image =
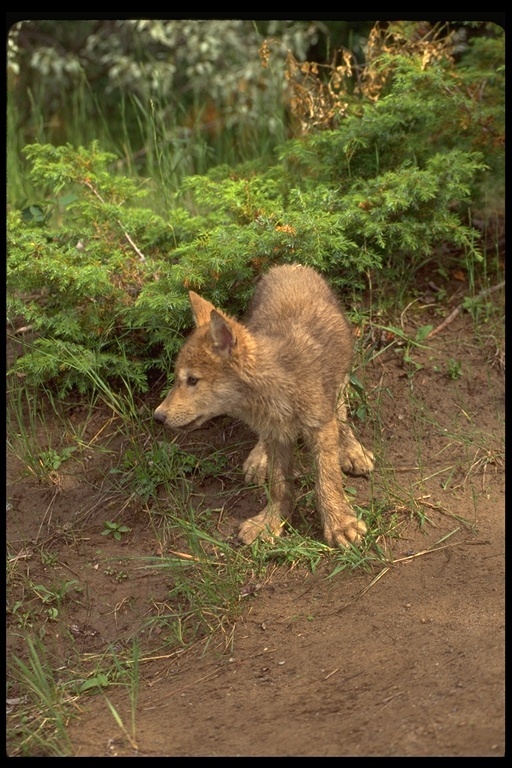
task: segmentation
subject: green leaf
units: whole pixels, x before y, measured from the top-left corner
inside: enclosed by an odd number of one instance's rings
[[[104,688],[109,685],[109,681],[106,675],[102,673],[98,673],[95,677],[87,680],[83,682],[80,686],[78,690],[81,693],[94,688]]]
[[[430,333],[433,329],[433,325],[425,325],[417,330],[415,338],[417,341],[421,341],[427,338]]]

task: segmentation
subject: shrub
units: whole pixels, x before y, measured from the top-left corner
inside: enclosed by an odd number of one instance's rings
[[[11,211],[8,224],[8,308],[11,319],[21,314],[38,335],[29,351],[16,362],[15,370],[36,383],[55,380],[63,392],[76,385],[83,391],[96,385],[97,379],[121,381],[135,390],[145,390],[150,367],[167,370],[190,320],[186,289],[202,290],[213,301],[236,314],[245,309],[256,275],[275,263],[299,261],[321,270],[340,289],[363,287],[365,272],[383,267],[396,270],[418,266],[442,244],[454,245],[463,258],[479,259],[478,232],[470,226],[469,207],[490,163],[496,165],[502,149],[499,141],[489,141],[489,125],[499,137],[500,91],[493,71],[492,104],[486,106],[483,94],[475,117],[471,72],[481,84],[483,73],[482,54],[458,73],[447,57],[433,57],[428,62],[416,52],[386,51],[379,60],[383,77],[380,99],[365,98],[332,129],[312,132],[283,144],[275,163],[249,162],[235,167],[217,166],[206,175],[187,177],[173,198],[167,219],[142,206],[146,187],[114,174],[108,166],[114,158],[94,144],[89,149],[32,144],[25,149],[31,164],[31,179],[42,196],[22,211]]]

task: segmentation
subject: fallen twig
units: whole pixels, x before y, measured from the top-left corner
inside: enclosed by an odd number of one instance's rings
[[[404,695],[404,691],[401,691],[397,693],[387,697],[380,702],[381,704],[385,705],[394,699],[402,695]]]
[[[455,319],[464,308],[464,301],[454,309],[443,322],[431,331],[426,338],[430,338],[442,331],[446,327],[455,320]],[[481,290],[475,298],[478,299],[490,294],[504,287],[505,281],[502,282],[490,288]]]
[[[332,671],[326,676],[325,675],[324,680],[326,680],[330,678],[332,676],[337,672],[338,672],[340,668],[336,668]]]

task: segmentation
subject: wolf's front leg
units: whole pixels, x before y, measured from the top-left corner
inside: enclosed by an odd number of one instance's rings
[[[266,467],[269,477],[269,498],[268,503],[261,513],[245,521],[241,526],[239,532],[239,538],[246,544],[251,544],[259,537],[270,539],[281,534],[284,523],[291,517],[293,506],[292,460],[293,454],[292,445],[275,441],[264,441],[260,440],[251,455],[257,451],[266,457]]]
[[[367,531],[364,522],[358,519],[345,497],[343,489],[343,479],[340,467],[339,433],[337,418],[333,417],[330,422],[315,431],[310,437],[316,458],[317,470],[317,501],[324,531],[325,540],[331,546],[345,547],[352,543],[358,543]]]
[[[340,390],[337,403],[337,416],[339,431],[340,454],[341,466],[343,471],[349,474],[357,476],[362,475],[368,475],[374,468],[374,456],[371,450],[364,447],[356,438],[347,421],[347,408],[344,390],[347,380],[346,378],[343,386]]]

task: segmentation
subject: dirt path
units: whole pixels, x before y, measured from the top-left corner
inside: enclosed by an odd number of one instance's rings
[[[414,350],[414,375],[397,353],[385,353],[366,369],[368,397],[380,419],[365,426],[365,441],[374,446],[379,460],[374,481],[354,480],[358,503],[395,494],[402,524],[399,538],[392,540],[394,564],[328,578],[323,566],[312,574],[303,569],[278,568],[260,590],[244,598],[247,608],[231,632],[209,645],[143,664],[136,719],[138,754],[118,728],[101,696],[80,699],[80,715],[70,723],[69,732],[76,755],[207,756],[495,756],[504,754],[504,561],[503,374],[490,364],[485,342],[475,343],[472,319],[462,314],[424,349]],[[104,649],[117,638],[130,636],[149,597],[164,600],[167,589],[164,576],[139,577],[131,572],[128,557],[150,552],[155,543],[142,520],[132,537],[121,543],[102,539],[102,556],[116,554],[129,578],[116,580],[98,568],[98,523],[106,514],[89,515],[82,537],[66,549],[66,563],[86,586],[81,606],[69,608],[68,620],[81,628],[76,639],[83,649]],[[9,490],[13,506],[8,519],[9,544],[18,550],[27,547],[41,524],[36,487],[17,483]],[[85,505],[80,486],[61,491],[53,504],[52,526],[61,526]],[[126,723],[130,721],[130,708],[124,688],[109,688],[108,696]],[[420,530],[417,514],[403,500],[409,498],[422,506],[428,519]],[[232,525],[248,511],[240,505],[230,512]]]
[[[372,580],[369,576],[343,577],[327,583],[324,574],[283,574],[254,597],[245,617],[236,626],[231,651],[211,649],[204,657],[195,652],[152,672],[144,686],[137,717],[138,745],[141,755],[260,756],[408,755],[491,756],[504,753],[504,709],[503,524],[496,519],[492,531],[476,537],[460,537],[451,547],[395,565],[361,596]],[[71,730],[80,754],[134,754],[125,740],[117,737],[115,725],[105,728],[105,712],[97,706]],[[122,695],[112,699],[127,721],[130,712]],[[488,504],[484,514],[492,520],[494,504]]]

